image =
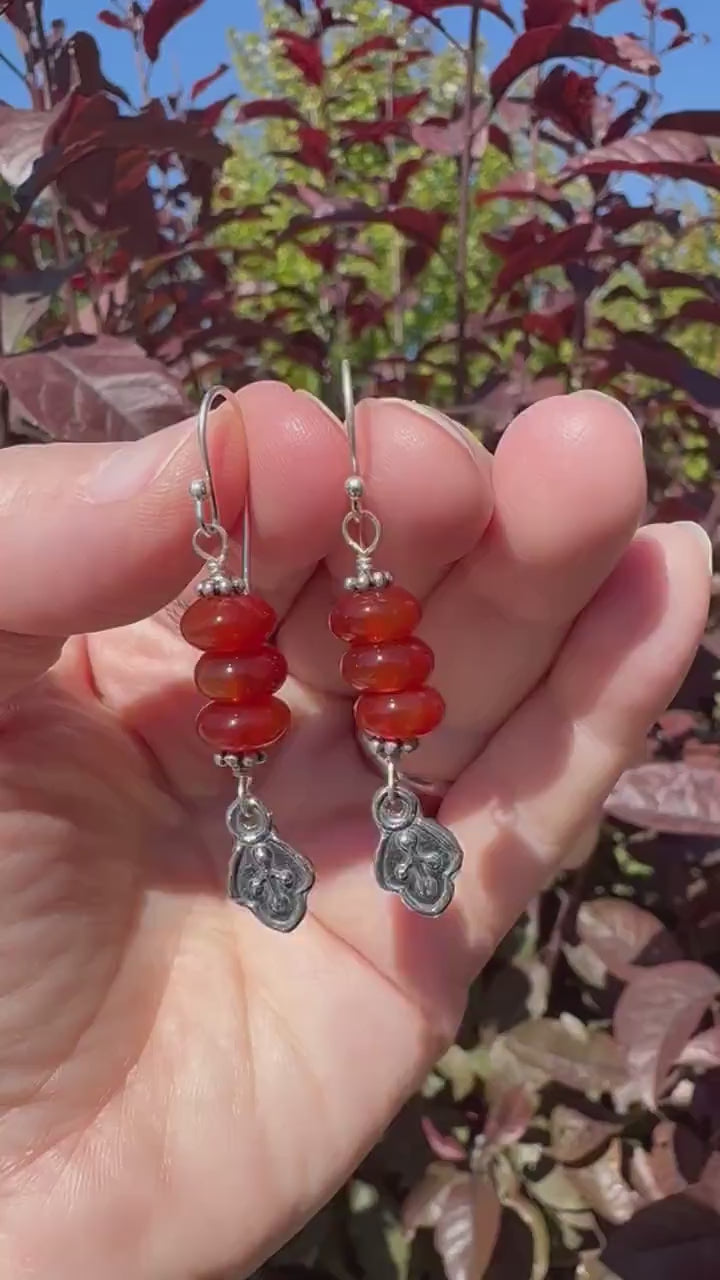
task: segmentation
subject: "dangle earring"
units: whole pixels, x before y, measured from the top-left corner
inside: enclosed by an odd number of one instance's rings
[[[196,727],[200,738],[215,750],[215,764],[230,769],[237,782],[237,796],[227,811],[226,823],[233,840],[227,891],[233,900],[248,907],[263,924],[285,933],[295,928],[305,914],[307,895],[315,879],[311,864],[276,835],[270,811],[253,792],[253,772],[266,761],[266,750],[286,735],[292,721],[289,706],[275,695],[287,676],[287,664],[279,648],[268,642],[278,623],[273,607],[250,590],[250,522],[248,497],[244,506],[241,579],[228,574],[229,535],[221,522],[211,473],[207,439],[209,413],[215,401],[223,397],[240,413],[235,398],[227,388],[215,385],[204,396],[198,418],[198,442],[205,475],[190,485],[197,521],[192,547],[206,565],[206,574],[197,586],[199,599],[189,606],[181,620],[181,631],[188,644],[203,651],[195,670],[195,684],[210,700],[199,712]]]
[[[345,419],[353,469],[345,484],[350,506],[342,525],[343,539],[356,556],[356,574],[345,579],[345,588],[331,612],[328,624],[333,634],[350,645],[341,662],[341,674],[358,695],[353,709],[357,730],[386,775],[386,783],[375,793],[371,812],[381,835],[375,858],[375,874],[381,888],[398,894],[407,907],[427,916],[438,916],[450,903],[463,854],[455,835],[422,813],[410,779],[398,773],[398,761],[418,746],[418,738],[439,726],[445,710],[441,695],[425,683],[435,664],[430,647],[413,634],[421,618],[421,605],[409,592],[393,583],[390,573],[373,568],[373,557],[383,533],[377,516],[362,505],[364,486],[358,465],[352,383],[348,361],[343,361],[341,369]]]

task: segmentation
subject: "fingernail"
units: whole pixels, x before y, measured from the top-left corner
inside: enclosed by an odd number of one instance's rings
[[[694,521],[676,521],[675,526],[680,526],[692,532],[699,542],[701,542],[707,558],[709,572],[712,573],[713,569],[713,546],[710,538],[703,526]]]
[[[184,448],[193,427],[186,427],[178,441],[177,430],[157,432],[140,440],[115,446],[96,471],[90,474],[81,486],[83,495],[92,502],[99,503],[122,501],[131,498],[154,481],[172,462],[177,453]]]
[[[336,427],[345,432],[344,426],[340,419],[317,397],[312,393],[304,389],[298,389],[295,394],[305,397],[311,401],[322,411],[325,416],[331,420]]]
[[[580,390],[572,393],[572,396],[595,397],[603,401],[606,406],[623,412],[633,425],[641,439],[642,434],[639,426],[634,416],[627,406],[621,401],[616,398],[596,389],[591,388]]]
[[[417,402],[395,397],[383,397],[377,399],[376,403],[402,406],[440,427],[460,443],[475,457],[477,454],[478,442],[472,433],[463,425],[439,411]]]

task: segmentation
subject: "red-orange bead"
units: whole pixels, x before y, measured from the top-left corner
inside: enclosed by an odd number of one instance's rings
[[[421,608],[416,598],[400,586],[391,585],[385,588],[353,592],[347,591],[342,593],[331,612],[329,622],[331,632],[341,640],[371,643],[403,639],[411,635],[420,620]]]
[[[257,649],[275,629],[277,618],[271,606],[260,597],[251,595],[201,597],[187,609],[181,621],[181,632],[188,643],[199,649],[226,652],[247,652]]]
[[[275,646],[265,644],[253,653],[236,654],[211,652],[205,652],[198,662],[195,671],[195,682],[199,690],[209,698],[235,703],[247,702],[260,696],[274,693],[281,687],[287,676],[287,663],[285,657]]]
[[[362,693],[355,703],[355,715],[358,728],[371,736],[392,740],[404,741],[427,734],[437,727],[443,719],[445,706],[441,695],[430,686],[396,693]]]
[[[241,705],[220,701],[211,701],[199,713],[196,724],[199,736],[215,750],[240,753],[260,750],[272,745],[281,739],[290,728],[291,716],[289,708],[281,699],[266,696]]]
[[[405,640],[370,645],[357,644],[348,649],[341,662],[341,671],[345,680],[355,689],[380,693],[397,692],[423,685],[433,671],[434,657],[431,648],[416,636]]]

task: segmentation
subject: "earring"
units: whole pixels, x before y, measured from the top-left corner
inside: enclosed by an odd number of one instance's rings
[[[207,441],[209,413],[217,398],[228,400],[241,418],[236,399],[226,387],[214,386],[204,396],[198,418],[198,442],[205,475],[190,485],[198,524],[192,540],[194,550],[206,565],[206,574],[196,587],[200,598],[188,607],[181,621],[181,631],[188,644],[203,651],[195,670],[196,688],[210,699],[198,714],[196,726],[200,738],[215,750],[215,765],[229,768],[237,782],[237,796],[227,811],[226,823],[234,842],[228,876],[228,896],[250,909],[263,924],[285,933],[295,928],[305,914],[308,893],[314,881],[314,870],[306,859],[277,836],[270,811],[253,792],[253,771],[267,760],[266,749],[280,741],[291,726],[291,713],[287,704],[275,695],[287,676],[287,664],[281,651],[268,641],[278,625],[275,612],[267,602],[250,590],[250,518],[248,497],[244,506],[241,579],[228,575],[229,535],[221,523],[211,471]]]
[[[452,832],[421,813],[418,797],[405,785],[409,780],[398,775],[398,760],[418,746],[418,739],[440,725],[445,709],[441,695],[425,683],[434,667],[434,656],[430,647],[413,634],[421,618],[421,605],[409,592],[393,583],[390,573],[373,568],[373,557],[383,533],[377,516],[362,505],[364,488],[357,457],[353,393],[349,364],[343,360],[341,369],[345,419],[353,470],[345,484],[350,506],[342,525],[343,539],[356,556],[356,575],[345,579],[345,589],[330,612],[329,625],[333,634],[350,645],[341,662],[342,676],[359,695],[353,707],[357,730],[386,774],[386,784],[377,791],[372,802],[372,815],[381,835],[375,858],[375,874],[381,888],[398,894],[405,905],[424,915],[437,916],[450,904],[454,891],[454,881],[462,862],[462,850]]]

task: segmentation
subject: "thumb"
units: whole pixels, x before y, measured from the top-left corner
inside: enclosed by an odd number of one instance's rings
[[[190,544],[195,523],[188,485],[203,473],[192,419],[134,442],[119,444],[60,444],[20,446],[0,451],[0,683],[0,694],[13,686],[12,669],[15,664],[18,682],[34,677],[57,656],[58,644],[70,635],[122,625],[151,614],[175,597],[189,581],[198,565]],[[247,454],[242,418],[227,402],[213,412],[208,440],[222,521],[230,533],[238,521],[246,490]]]

